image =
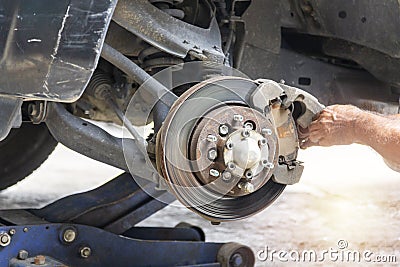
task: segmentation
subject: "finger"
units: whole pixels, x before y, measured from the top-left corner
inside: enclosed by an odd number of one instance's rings
[[[306,149],[310,147],[318,145],[318,143],[315,143],[308,139],[304,140],[304,141],[300,143],[300,148],[302,149]]]

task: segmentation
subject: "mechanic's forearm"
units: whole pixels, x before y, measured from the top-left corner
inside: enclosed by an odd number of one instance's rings
[[[355,134],[357,143],[359,143],[370,146],[380,154],[388,162],[396,166],[400,166],[400,120],[392,118],[394,116],[384,117],[363,111],[356,123]]]

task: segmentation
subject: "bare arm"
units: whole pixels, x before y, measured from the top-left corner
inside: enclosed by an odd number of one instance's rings
[[[400,171],[400,115],[382,116],[363,111],[353,106],[345,105],[336,105],[327,107],[309,127],[309,135],[308,140],[301,146],[304,148],[317,145],[321,146],[344,145],[355,143],[366,145],[371,147],[378,152],[393,169]]]

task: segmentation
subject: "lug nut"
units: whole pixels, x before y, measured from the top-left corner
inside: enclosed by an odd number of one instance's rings
[[[216,159],[218,155],[216,150],[215,149],[211,149],[210,151],[209,149],[208,155],[208,159],[212,161]]]
[[[223,124],[224,125],[220,125],[219,130],[220,135],[223,136],[227,135],[229,132],[229,127],[227,125]]]
[[[228,181],[230,181],[232,177],[232,174],[230,172],[226,171],[224,171],[222,175],[222,179],[227,182]]]
[[[26,250],[20,250],[18,253],[18,259],[21,260],[26,260],[28,258],[29,254]]]
[[[246,129],[253,130],[253,126],[254,127],[252,123],[251,122],[247,122],[244,124],[244,128]]]
[[[41,255],[39,255],[35,257],[34,260],[34,264],[37,265],[44,265],[46,260],[45,256]]]
[[[242,182],[238,184],[238,187],[246,193],[250,193],[254,192],[254,185],[248,182]]]
[[[219,177],[220,176],[220,172],[218,170],[214,169],[210,169],[209,174],[214,177]]]
[[[11,241],[11,238],[9,234],[4,232],[3,232],[1,233],[0,234],[0,246],[5,247],[9,245]]]
[[[262,134],[267,135],[272,135],[272,130],[267,128],[264,128],[261,130]]]
[[[246,129],[242,131],[242,135],[244,138],[248,138],[250,136],[250,132],[249,129]]]
[[[233,118],[235,120],[233,121],[242,122],[243,120],[243,116],[239,114],[235,114]]]
[[[211,135],[211,134],[207,136],[207,141],[212,142],[216,142],[217,141],[217,137],[213,135]]]
[[[261,138],[263,139],[259,140],[259,145],[261,146],[265,146],[267,144],[267,140],[265,138]]]
[[[68,229],[64,231],[63,236],[63,240],[68,243],[69,243],[73,242],[76,238],[76,232],[72,229]]]
[[[80,249],[80,254],[82,258],[88,258],[91,254],[91,248],[89,247],[84,247]]]

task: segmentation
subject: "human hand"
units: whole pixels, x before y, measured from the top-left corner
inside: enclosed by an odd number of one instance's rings
[[[315,146],[349,145],[357,141],[357,127],[356,123],[363,111],[351,105],[335,105],[326,107],[310,125],[307,129],[299,129],[299,134],[301,142],[300,146],[304,149],[308,147]]]

